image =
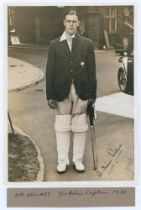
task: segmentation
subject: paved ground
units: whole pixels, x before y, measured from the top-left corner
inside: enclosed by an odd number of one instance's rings
[[[29,85],[34,84],[37,82],[38,82],[44,78],[44,75],[42,71],[38,68],[24,61],[11,57],[9,57],[8,62],[8,90],[11,91],[17,90],[28,87]]]
[[[98,111],[100,111],[113,114],[115,115],[124,117],[133,119],[134,117],[134,97],[130,95],[120,92],[106,96],[101,97],[97,99],[96,103],[96,107]]]
[[[128,116],[119,115],[112,112],[107,113],[104,109],[103,110],[97,106],[98,114],[98,118],[95,123],[95,127],[97,139],[97,147],[99,163],[97,172],[93,170],[91,147],[89,133],[88,135],[84,160],[86,165],[86,172],[83,174],[76,173],[70,165],[70,167],[68,172],[62,175],[56,174],[56,163],[57,159],[55,137],[53,126],[55,113],[48,108],[45,95],[45,81],[43,81],[39,84],[17,92],[13,92],[9,93],[9,107],[14,123],[20,127],[25,132],[32,137],[40,149],[44,161],[45,171],[45,181],[89,181],[102,180],[106,181],[115,180],[133,180],[134,176],[134,136],[133,138],[134,133],[133,128],[134,124],[133,119]],[[113,51],[99,51],[96,53],[97,63],[98,95],[97,104],[101,104],[102,99],[103,108],[107,105],[107,98],[103,100],[102,96],[108,96],[119,92],[116,78],[118,65],[116,56]],[[32,64],[42,66],[43,71],[45,71],[46,57],[46,53],[32,54],[22,53],[10,52],[14,57],[17,57]],[[129,100],[132,104],[130,107],[132,113],[133,109],[133,95],[129,97],[124,93],[125,97],[121,94],[121,99],[120,103],[126,103],[124,107],[128,106],[128,101],[123,99],[126,97],[130,98]],[[73,155],[70,151],[70,157]]]

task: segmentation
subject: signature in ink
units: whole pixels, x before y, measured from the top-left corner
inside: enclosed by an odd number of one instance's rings
[[[96,171],[96,174],[100,177],[101,177],[106,169],[111,165],[112,161],[111,159],[109,162],[104,165],[102,165],[100,169]]]
[[[112,148],[110,146],[107,150],[107,153],[112,156],[114,157],[120,150],[123,145],[121,143],[117,148]]]
[[[110,168],[109,175],[111,174],[113,169],[116,164],[118,164],[118,158],[121,154],[123,150],[119,150],[119,153],[117,154],[115,159],[113,160],[112,161],[111,170]]]
[[[111,159],[99,168],[96,172],[97,176],[101,177],[108,168],[109,170],[109,176],[112,172],[112,171],[116,164],[118,164],[118,158],[122,152],[121,147],[122,149],[122,144],[121,144],[116,148],[109,148],[108,147],[107,152],[111,157],[112,155],[112,159]]]

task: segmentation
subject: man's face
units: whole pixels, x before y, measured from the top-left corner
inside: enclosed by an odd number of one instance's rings
[[[72,35],[76,33],[77,29],[77,28],[79,25],[78,17],[75,15],[67,15],[64,21],[65,31],[70,35]]]

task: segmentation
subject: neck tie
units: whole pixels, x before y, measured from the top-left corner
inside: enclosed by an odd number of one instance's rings
[[[72,38],[70,36],[67,40],[67,41],[70,51],[72,51]]]

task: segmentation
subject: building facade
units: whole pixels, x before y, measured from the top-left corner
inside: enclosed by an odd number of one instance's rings
[[[112,48],[121,43],[124,38],[129,42],[133,42],[133,28],[134,10],[133,6],[75,6],[65,7],[49,6],[26,7],[9,7],[8,10],[9,30],[11,35],[13,28],[21,43],[46,44],[50,43],[50,40],[54,39],[62,34],[64,28],[63,25],[63,19],[65,14],[71,9],[76,10],[80,20],[80,24],[79,31],[85,36],[92,40],[96,49],[108,48]],[[133,46],[133,43],[129,44]]]

